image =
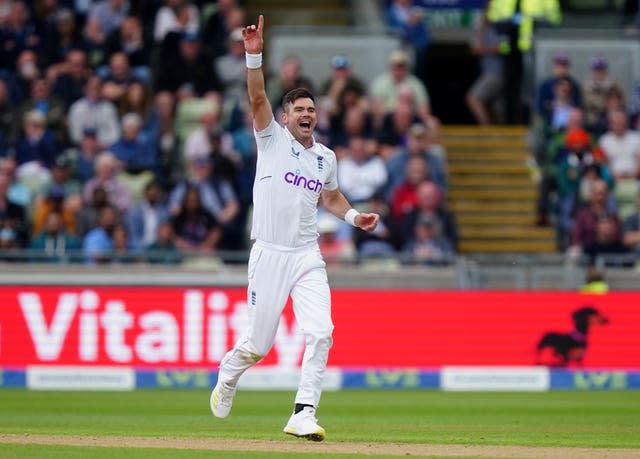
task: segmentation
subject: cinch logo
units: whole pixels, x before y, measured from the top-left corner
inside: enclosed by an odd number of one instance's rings
[[[308,179],[300,174],[300,170],[296,170],[295,172],[289,172],[285,173],[284,177],[284,181],[297,187],[302,187],[314,192],[319,193],[322,189],[323,185],[321,181],[316,179]]]

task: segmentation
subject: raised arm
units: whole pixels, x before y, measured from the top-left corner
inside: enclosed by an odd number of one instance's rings
[[[243,31],[243,35],[245,50],[247,57],[247,84],[249,99],[254,121],[254,126],[257,131],[262,131],[268,126],[273,118],[272,109],[266,94],[264,76],[262,69],[262,61],[263,39],[264,17],[260,14],[258,22],[258,26],[252,25],[245,27]]]

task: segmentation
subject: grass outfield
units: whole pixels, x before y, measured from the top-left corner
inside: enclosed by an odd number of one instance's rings
[[[539,447],[634,448],[640,458],[640,391],[607,392],[483,393],[450,393],[438,391],[398,391],[348,390],[324,393],[318,415],[320,424],[327,430],[327,442],[314,444],[284,435],[281,431],[291,411],[293,392],[238,392],[230,418],[222,421],[210,416],[208,405],[209,392],[197,390],[139,390],[132,392],[46,392],[0,389],[0,436],[11,434],[47,435],[56,438],[66,436],[134,438],[176,438],[196,449],[146,448],[144,442],[138,447],[111,445],[86,446],[18,444],[5,438],[0,445],[0,458],[104,458],[127,457],[154,458],[241,458],[334,457],[343,459],[362,455],[320,453],[322,445],[358,442],[382,446],[387,443],[454,445],[511,445]],[[308,445],[308,453],[275,449],[273,453],[254,451],[198,451],[197,441],[220,438],[238,444],[259,440],[275,445]]]

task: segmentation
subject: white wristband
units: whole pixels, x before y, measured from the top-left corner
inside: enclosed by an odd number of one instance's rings
[[[250,69],[257,69],[261,67],[262,65],[262,53],[255,54],[245,53],[246,57],[246,67]]]
[[[346,213],[344,217],[345,221],[353,226],[357,226],[355,223],[355,219],[359,214],[359,212],[351,207]]]

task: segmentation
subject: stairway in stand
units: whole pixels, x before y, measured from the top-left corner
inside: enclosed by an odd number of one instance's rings
[[[442,126],[442,142],[446,149],[449,167],[449,191],[447,204],[455,214],[459,230],[461,253],[495,253],[499,252],[538,253],[556,252],[554,228],[535,226],[537,187],[527,165],[528,152],[526,142],[527,128],[520,126]]]

